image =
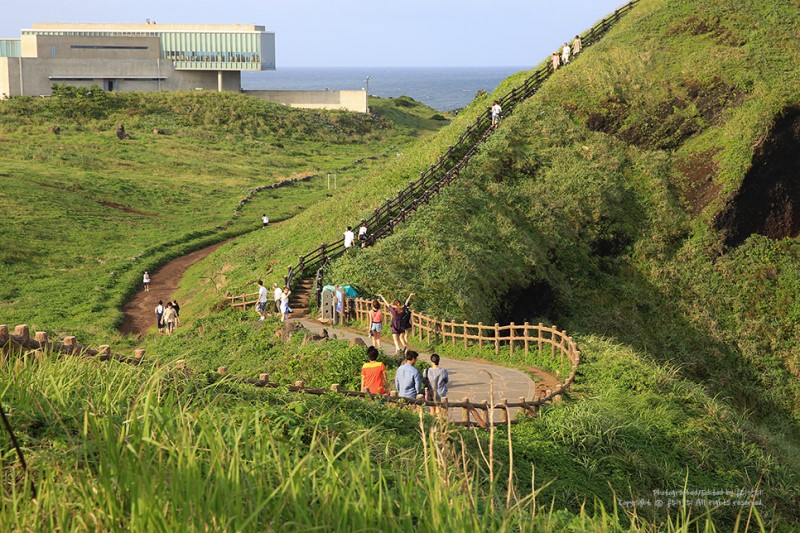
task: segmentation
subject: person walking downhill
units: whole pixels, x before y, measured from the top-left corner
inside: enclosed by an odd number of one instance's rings
[[[439,404],[447,397],[449,377],[447,370],[439,366],[440,360],[440,356],[434,353],[430,357],[432,365],[430,368],[426,369],[423,381],[427,383],[426,396],[426,400],[433,401]],[[436,413],[441,409],[437,406],[433,406],[430,413]]]
[[[292,311],[289,305],[289,301],[291,292],[288,286],[284,286],[281,296],[281,322],[286,322],[289,316]]]
[[[399,366],[395,375],[395,387],[399,397],[405,398],[411,400],[415,400],[418,395],[422,393],[422,385],[420,373],[414,366],[418,357],[418,353],[414,351],[408,351],[405,358],[405,363]]]
[[[373,394],[386,394],[389,390],[389,385],[386,370],[384,363],[376,361],[379,353],[375,347],[371,346],[367,348],[367,354],[368,362],[363,365],[361,372],[361,392],[368,391]]]
[[[381,336],[383,316],[381,310],[381,304],[377,300],[373,300],[372,305],[372,310],[370,314],[370,320],[369,335],[371,336],[373,345],[375,348],[380,349],[381,345],[381,341],[380,336]]]
[[[390,305],[387,301],[381,294],[377,294],[389,311],[391,315],[391,323],[392,337],[396,350],[397,354],[405,353],[408,347],[406,343],[403,342],[404,326],[403,322],[404,306],[407,305],[412,295],[411,293],[407,299],[405,304],[401,304],[399,300],[395,299]]]
[[[164,324],[163,319],[164,310],[163,301],[159,300],[158,304],[155,308],[155,313],[157,321],[157,325],[159,333],[163,333]]]
[[[560,62],[560,60],[558,52],[554,52],[551,56],[551,60],[552,66],[554,73],[558,69]]]
[[[277,283],[272,283],[273,294],[273,298],[276,312],[279,317],[281,314],[281,301],[283,292],[281,288],[279,287]]]
[[[572,55],[573,57],[578,55],[581,51],[582,47],[582,41],[579,35],[576,35],[574,40],[572,42]]]
[[[565,65],[569,63],[570,55],[570,48],[569,44],[565,42],[562,48],[561,58],[561,62],[564,66]]]
[[[145,292],[149,292],[150,288],[150,284],[151,282],[150,277],[148,271],[145,271],[143,275],[143,282],[144,290]]]
[[[259,316],[259,321],[265,320],[265,316],[267,297],[267,289],[263,286],[263,282],[260,278],[257,282],[259,288],[258,291],[258,300],[256,304],[256,310]]]
[[[264,228],[268,226],[269,224],[269,219],[266,214],[263,214],[262,217],[262,228]]]

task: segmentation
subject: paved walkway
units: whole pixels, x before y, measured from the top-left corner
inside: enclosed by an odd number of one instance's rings
[[[503,398],[507,398],[509,402],[516,401],[521,397],[531,400],[535,392],[534,381],[526,374],[516,369],[485,363],[446,358],[442,357],[439,365],[448,370],[449,376],[448,399],[452,402],[459,402],[467,398],[473,403],[479,403],[484,400],[490,402],[490,384],[493,379],[494,400],[498,401]],[[361,338],[367,346],[371,345],[371,340],[367,335],[336,327],[307,318],[299,318],[295,320],[315,334],[322,334],[322,330],[326,329],[330,337],[345,340]],[[388,355],[396,355],[396,351],[390,336],[382,339],[382,350]],[[461,409],[451,409],[449,415],[450,421],[460,421],[462,416]],[[420,352],[420,360],[428,361],[428,353]],[[498,409],[493,415],[499,419],[501,413]],[[512,417],[516,414],[517,409],[510,409]]]

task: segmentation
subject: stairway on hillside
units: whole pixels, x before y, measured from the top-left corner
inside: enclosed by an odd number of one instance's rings
[[[298,318],[308,316],[311,299],[313,297],[314,277],[309,277],[299,281],[293,290],[290,296],[290,307],[292,311],[289,318]]]

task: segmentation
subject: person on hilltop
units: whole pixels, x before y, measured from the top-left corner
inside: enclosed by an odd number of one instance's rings
[[[375,347],[371,346],[367,348],[367,354],[368,362],[363,364],[361,372],[361,386],[360,390],[363,392],[368,391],[373,394],[387,394],[389,387],[385,364],[377,361],[378,351]]]
[[[143,282],[144,290],[145,292],[149,292],[150,288],[150,284],[151,282],[150,277],[148,271],[145,271],[143,275]]]
[[[281,288],[279,287],[277,283],[272,283],[273,294],[273,298],[276,312],[279,316],[281,313],[281,300],[283,292]]]
[[[560,64],[560,60],[558,52],[554,52],[551,56],[551,62],[554,73],[558,68]]]
[[[269,224],[269,219],[266,214],[262,214],[262,228],[267,227]]]
[[[564,65],[568,64],[570,59],[570,48],[569,44],[565,42],[562,48],[561,59],[561,63]]]
[[[284,286],[282,291],[280,307],[281,313],[281,322],[286,322],[292,310],[289,305],[289,301],[291,292],[288,286]]]
[[[399,397],[405,398],[411,400],[415,400],[417,396],[422,393],[422,385],[420,373],[414,366],[418,357],[418,353],[414,351],[407,351],[405,359],[405,363],[398,367],[395,377],[395,387]]]
[[[377,295],[383,302],[391,314],[391,323],[392,337],[396,350],[397,354],[405,353],[408,348],[407,341],[404,343],[404,332],[405,332],[403,320],[404,310],[414,293],[410,293],[405,303],[401,305],[400,300],[396,299],[390,304],[381,294]]]
[[[354,244],[355,236],[351,226],[347,226],[347,230],[344,232],[343,237],[344,248],[347,249],[351,248]]]
[[[490,109],[491,113],[491,123],[492,127],[497,126],[500,116],[502,112],[502,108],[499,103],[496,99]]]
[[[443,398],[447,397],[449,377],[447,370],[439,366],[440,360],[440,356],[434,353],[430,357],[432,366],[424,371],[423,381],[426,385],[426,392],[425,399],[431,401],[438,403],[442,403]],[[430,411],[435,414],[438,410],[438,406],[433,406]]]
[[[582,49],[582,41],[579,35],[578,36],[577,34],[572,42],[572,55],[573,57],[580,53]]]
[[[370,314],[370,321],[369,334],[372,339],[373,347],[380,349],[381,345],[381,341],[380,336],[381,336],[383,316],[381,310],[381,303],[377,300],[373,300],[372,305],[372,310]]]
[[[256,310],[259,315],[259,321],[265,320],[265,316],[267,297],[267,289],[263,286],[263,282],[260,278],[257,282],[259,288],[258,291],[258,300],[256,304]]]
[[[156,315],[158,331],[160,334],[163,333],[164,326],[163,319],[163,315],[165,310],[164,308],[163,301],[159,300],[158,304],[155,308],[155,315]]]

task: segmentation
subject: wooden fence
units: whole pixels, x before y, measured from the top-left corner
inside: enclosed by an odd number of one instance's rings
[[[525,410],[535,416],[540,406],[554,398],[559,398],[567,390],[563,386],[554,391],[544,391],[541,397],[528,400],[520,397],[516,402],[503,398],[498,402],[490,405],[487,401],[473,402],[466,398],[459,402],[450,402],[446,398],[441,402],[428,401],[419,396],[413,400],[398,397],[395,391],[385,395],[376,395],[368,392],[350,391],[341,388],[339,384],[332,384],[328,389],[306,387],[302,381],[297,381],[292,385],[270,382],[267,373],[261,373],[258,378],[247,378],[228,374],[227,367],[218,367],[217,372],[221,378],[258,387],[285,388],[290,392],[318,395],[333,393],[355,398],[376,399],[397,405],[435,406],[447,409],[461,409],[461,419],[450,423],[465,426],[477,425],[486,429],[491,420],[495,425],[512,423],[508,410],[517,408]],[[13,353],[22,354],[32,352],[36,358],[52,353],[92,358],[102,361],[116,360],[123,363],[135,365],[144,364],[145,349],[135,349],[133,357],[112,353],[109,345],[103,345],[96,349],[79,345],[74,336],[66,336],[62,342],[51,342],[46,332],[39,331],[31,338],[28,325],[17,325],[11,334],[7,325],[0,325],[0,356],[6,357]],[[170,364],[190,373],[197,373],[186,365],[184,360],[178,360]],[[501,415],[498,421],[488,415],[490,410],[501,410]],[[158,365],[157,361],[149,364]]]

